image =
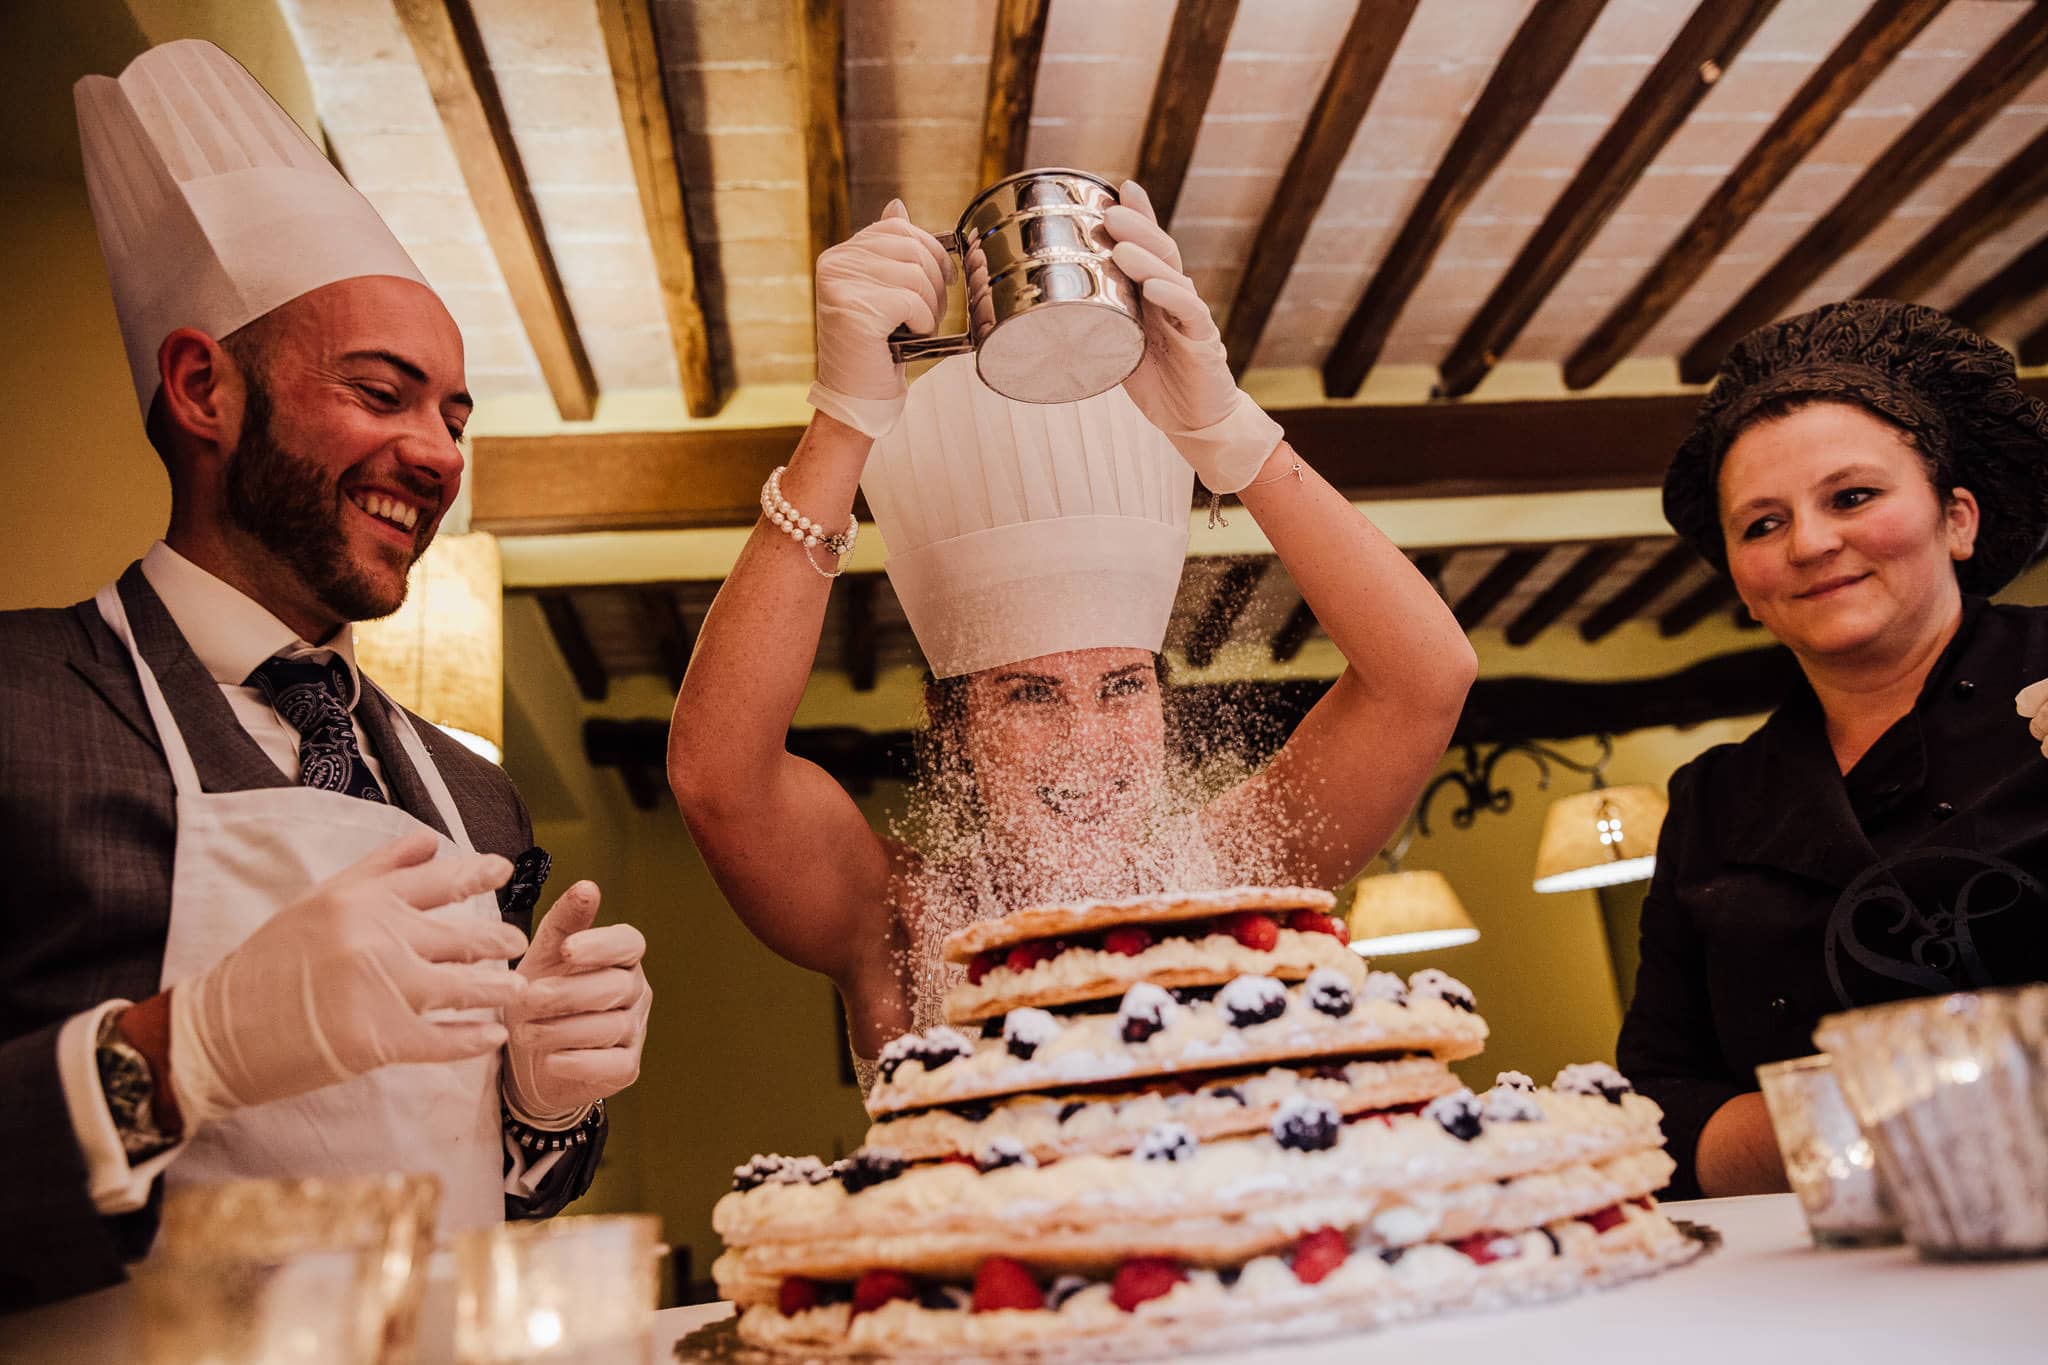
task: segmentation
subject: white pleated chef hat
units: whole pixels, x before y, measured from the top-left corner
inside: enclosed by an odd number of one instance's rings
[[[87,187],[138,398],[145,420],[159,384],[157,351],[169,332],[190,325],[218,339],[313,289],[355,277],[386,275],[427,282],[379,216],[249,73],[223,50],[203,40],[180,40],[154,47],[134,59],[119,78],[88,76],[75,83],[74,94]]]
[[[1005,398],[980,381],[971,355],[945,359],[910,386],[902,418],[876,441],[862,479],[863,492],[887,549],[886,572],[933,673],[941,679],[1072,649],[1107,647],[1161,649],[1187,549],[1194,473],[1164,436],[1143,417],[1121,386],[1079,402],[1034,405]]]

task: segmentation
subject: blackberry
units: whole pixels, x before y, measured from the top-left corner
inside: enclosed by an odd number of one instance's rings
[[[1224,1086],[1210,1092],[1215,1098],[1227,1098],[1242,1107],[1249,1104],[1241,1089],[1235,1086]]]
[[[972,1294],[958,1285],[929,1284],[919,1289],[916,1302],[923,1308],[935,1311],[965,1311],[972,1307]]]
[[[1480,1101],[1470,1090],[1462,1088],[1436,1098],[1424,1109],[1424,1116],[1439,1124],[1447,1133],[1461,1141],[1470,1142],[1480,1135],[1483,1127]]]
[[[1001,1037],[1003,1033],[1004,1021],[999,1015],[981,1020],[980,1035],[984,1040],[991,1040]]]
[[[957,1059],[972,1056],[973,1044],[955,1029],[941,1026],[935,1027],[923,1034],[906,1034],[898,1037],[885,1046],[879,1058],[878,1072],[882,1081],[891,1083],[902,1066],[911,1061],[919,1062],[926,1071],[934,1071]]]
[[[970,1123],[978,1124],[987,1120],[993,1110],[993,1102],[988,1100],[962,1101],[948,1107],[949,1112]]]
[[[903,1174],[906,1164],[900,1156],[882,1149],[861,1148],[839,1164],[839,1178],[847,1194],[851,1195],[894,1179]]]
[[[1595,1062],[1569,1065],[1559,1072],[1553,1083],[1553,1088],[1561,1092],[1601,1096],[1613,1104],[1620,1105],[1624,1096],[1633,1092],[1633,1085],[1615,1068],[1604,1063]]]
[[[1273,1120],[1269,1131],[1283,1149],[1302,1152],[1323,1151],[1335,1146],[1341,1133],[1342,1119],[1336,1107],[1298,1095],[1288,1097]]]
[[[1157,1161],[1178,1162],[1190,1159],[1196,1154],[1197,1141],[1190,1130],[1178,1123],[1165,1123],[1151,1130],[1144,1138],[1134,1154],[1139,1161]]]
[[[1092,1283],[1086,1277],[1070,1274],[1059,1276],[1053,1281],[1046,1294],[1046,1305],[1049,1309],[1058,1310],[1064,1303]]]
[[[1217,998],[1233,1027],[1244,1028],[1278,1019],[1286,1012],[1288,1001],[1286,990],[1282,983],[1272,977],[1245,975],[1236,978],[1225,986]]]
[[[1390,972],[1375,971],[1368,974],[1362,993],[1367,1000],[1383,1000],[1399,1006],[1405,1006],[1408,1002],[1408,988],[1398,975]]]
[[[819,1183],[827,1177],[827,1169],[816,1157],[791,1157],[779,1155],[757,1155],[733,1171],[732,1190],[743,1193],[765,1184]]]
[[[1012,1166],[1031,1168],[1037,1165],[1036,1159],[1015,1138],[999,1137],[990,1141],[975,1157],[975,1167],[984,1173]]]
[[[1164,1029],[1171,1015],[1177,1007],[1163,989],[1149,983],[1141,983],[1131,987],[1124,997],[1118,1011],[1121,1038],[1128,1044],[1143,1043]]]
[[[1057,1036],[1060,1026],[1054,1016],[1040,1009],[1026,1007],[1010,1011],[1003,1023],[1001,1033],[1009,1055],[1020,1060],[1030,1060],[1040,1048]]]
[[[1057,1119],[1058,1123],[1063,1124],[1086,1107],[1085,1102],[1079,1101],[1071,1101],[1062,1105],[1058,1113]]]
[[[1327,968],[1317,968],[1307,979],[1304,990],[1307,1000],[1316,1011],[1330,1017],[1341,1018],[1352,1012],[1355,1004],[1355,994],[1349,982],[1340,974]]]
[[[1440,999],[1445,1003],[1464,1012],[1476,1012],[1476,998],[1466,985],[1438,969],[1430,968],[1418,972],[1411,976],[1408,985],[1410,993],[1415,996]]]
[[[1381,1260],[1390,1267],[1398,1264],[1407,1251],[1407,1247],[1390,1247],[1382,1250],[1378,1253]]]
[[[1241,1277],[1243,1268],[1235,1266],[1227,1266],[1217,1269],[1216,1274],[1219,1284],[1226,1288],[1234,1287]]]

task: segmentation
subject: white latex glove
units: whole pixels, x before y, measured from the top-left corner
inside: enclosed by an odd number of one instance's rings
[[[1125,181],[1120,191],[1120,203],[1106,210],[1105,225],[1116,242],[1111,255],[1116,265],[1140,288],[1144,301],[1145,357],[1123,386],[1146,418],[1165,433],[1212,493],[1233,493],[1248,485],[1283,437],[1281,428],[1237,387],[1211,313],[1183,268],[1179,247],[1160,225],[1147,194],[1135,181]]]
[[[643,935],[629,923],[592,927],[599,903],[598,887],[581,880],[556,900],[535,931],[531,947],[516,970],[529,984],[523,1000],[506,1009],[508,1036],[502,1086],[516,1117],[544,1125],[556,1125],[631,1084],[638,1076],[652,995],[641,965],[646,945]]]
[[[2048,758],[2048,678],[2027,686],[2016,695],[2015,702],[2018,714],[2030,719],[2030,733],[2035,740],[2041,742],[2043,756]]]
[[[507,1031],[497,1019],[426,1017],[429,1010],[501,1008],[525,994],[526,981],[503,966],[527,946],[524,934],[499,920],[432,918],[422,913],[504,885],[511,873],[511,862],[494,854],[435,858],[437,838],[422,832],[393,842],[316,887],[270,919],[212,968],[173,987],[170,1002],[171,1083],[188,1131],[234,1110],[311,1091],[389,1064],[455,1061],[489,1054],[504,1043]]]
[[[820,255],[815,266],[816,380],[807,397],[813,407],[875,438],[890,428],[902,410],[906,388],[903,366],[893,360],[887,339],[899,325],[921,334],[933,333],[943,312],[946,288],[954,270],[952,258],[934,235],[912,224],[901,199],[890,201],[881,218]]]

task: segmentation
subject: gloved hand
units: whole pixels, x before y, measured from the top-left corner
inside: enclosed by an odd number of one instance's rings
[[[2023,688],[2016,696],[2015,701],[2017,713],[2030,719],[2030,733],[2035,740],[2041,742],[2044,757],[2048,757],[2048,679],[2043,679]]]
[[[1140,288],[1144,301],[1145,357],[1123,386],[1146,418],[1166,435],[1212,493],[1232,493],[1250,483],[1282,438],[1282,429],[1237,387],[1211,313],[1183,269],[1178,246],[1159,224],[1148,196],[1135,181],[1125,181],[1120,191],[1120,203],[1106,210],[1105,225],[1116,243],[1111,255],[1116,265]]]
[[[522,1000],[506,1009],[508,1036],[502,1087],[516,1118],[553,1126],[630,1084],[638,1076],[652,993],[641,967],[646,945],[642,934],[629,923],[591,928],[599,905],[598,887],[581,880],[557,899],[535,931],[532,945],[516,970],[530,985]]]
[[[887,342],[894,329],[902,324],[921,334],[933,333],[944,310],[945,288],[953,273],[952,257],[932,234],[912,224],[901,200],[892,200],[879,220],[820,254],[815,268],[816,380],[807,397],[813,407],[875,438],[893,425],[904,404],[904,367],[893,360]]]
[[[273,917],[213,967],[172,987],[170,998],[171,1086],[188,1131],[237,1109],[308,1092],[392,1063],[456,1061],[488,1054],[506,1042],[507,1030],[497,1019],[424,1018],[428,1010],[506,1007],[526,993],[527,981],[502,965],[527,947],[520,930],[499,920],[431,918],[423,913],[502,886],[512,872],[509,861],[493,854],[435,858],[438,839],[425,832],[394,841],[313,889]]]

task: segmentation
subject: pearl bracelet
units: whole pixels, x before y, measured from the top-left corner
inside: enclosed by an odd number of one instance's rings
[[[827,533],[822,526],[803,514],[781,494],[780,479],[787,466],[778,466],[769,475],[762,489],[760,500],[763,513],[772,525],[795,540],[805,551],[807,560],[822,577],[837,578],[842,571],[836,566],[828,571],[818,565],[811,550],[821,546],[840,559],[851,553],[857,540],[858,520],[851,519],[846,530],[836,535]]]

